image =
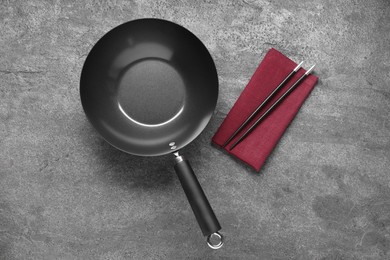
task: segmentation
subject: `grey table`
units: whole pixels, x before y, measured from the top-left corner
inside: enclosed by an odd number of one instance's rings
[[[385,0],[309,1],[268,1],[262,0],[224,1],[22,1],[2,0],[0,8],[0,226],[0,259],[196,259],[390,259],[390,253],[390,41],[390,2]],[[105,32],[126,21],[145,17],[155,17],[171,20],[188,28],[204,42],[215,60],[220,79],[220,95],[215,115],[202,135],[182,151],[190,160],[223,227],[227,242],[221,250],[214,251],[207,247],[173,170],[171,156],[144,158],[128,155],[114,149],[102,140],[87,121],[81,106],[78,92],[80,71],[87,54],[93,45]],[[210,140],[270,47],[276,48],[295,61],[306,60],[306,66],[317,62],[316,73],[320,80],[259,174],[210,145]]]

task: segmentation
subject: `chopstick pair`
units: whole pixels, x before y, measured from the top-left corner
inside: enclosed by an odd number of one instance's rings
[[[289,95],[311,72],[314,69],[315,65],[313,65],[280,97],[255,121],[251,127],[247,130],[230,146],[229,150],[231,150],[239,144],[246,137],[247,137],[250,132],[252,132],[259,123],[279,104],[283,101],[283,99]],[[257,114],[272,97],[276,94],[297,71],[301,68],[303,62],[302,60],[285,78],[271,93],[254,111],[240,126],[229,138],[223,145],[223,147],[226,147],[228,143],[236,137],[241,130],[249,124],[249,123]]]

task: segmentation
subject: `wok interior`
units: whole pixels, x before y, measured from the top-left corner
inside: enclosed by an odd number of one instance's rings
[[[80,90],[81,98],[84,110],[88,118],[104,139],[117,148],[129,153],[139,155],[161,155],[180,149],[197,137],[207,124],[215,108],[218,95],[218,78],[214,63],[206,48],[197,37],[179,25],[167,21],[155,19],[142,19],[126,23],[115,28],[100,39],[90,52],[84,65],[81,77]]]

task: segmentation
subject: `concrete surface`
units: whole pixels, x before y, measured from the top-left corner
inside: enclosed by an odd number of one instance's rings
[[[268,259],[390,259],[390,121],[390,2],[385,0],[307,1],[268,1],[264,0],[226,1],[22,1],[2,0],[0,10],[0,117],[0,259]],[[171,156],[144,158],[127,155],[116,150],[103,141],[86,120],[79,99],[79,78],[82,65],[91,47],[104,33],[123,22],[142,17],[155,17],[168,19],[183,25],[195,33],[209,49],[216,62],[220,81],[220,96],[215,115],[203,134],[182,152],[190,159],[223,227],[227,242],[221,250],[213,251],[207,247],[173,170]],[[227,156],[210,145],[210,139],[235,101],[269,47],[277,48],[295,61],[306,60],[306,66],[317,62],[316,72],[320,81],[259,174]]]

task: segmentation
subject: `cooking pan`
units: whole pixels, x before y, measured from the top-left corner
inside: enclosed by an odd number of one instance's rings
[[[212,58],[207,49],[195,35],[181,26],[168,21],[157,19],[140,19],[125,23],[113,29],[103,36],[94,46],[87,57],[82,70],[80,84],[81,101],[85,114],[94,127],[107,142],[118,149],[130,154],[142,156],[155,156],[173,153],[174,167],[200,227],[210,247],[216,250],[222,246],[223,238],[219,231],[221,227],[188,161],[178,151],[195,139],[207,125],[214,111],[218,96],[218,80],[216,68]]]

